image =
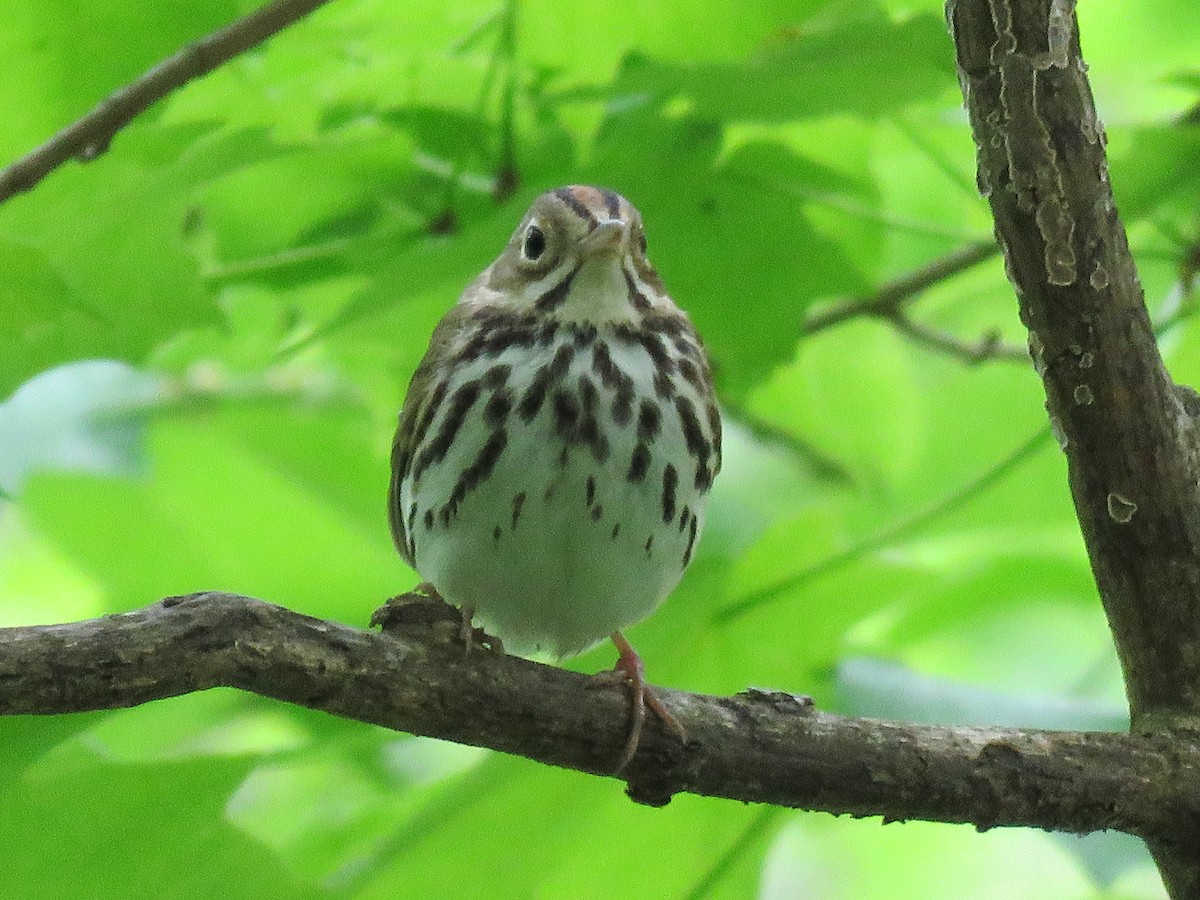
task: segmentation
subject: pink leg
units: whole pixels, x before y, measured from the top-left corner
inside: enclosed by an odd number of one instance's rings
[[[631,724],[625,747],[616,770],[621,772],[635,755],[638,746],[647,706],[672,731],[685,743],[687,739],[685,729],[646,683],[643,660],[620,632],[614,632],[611,638],[620,655],[612,672],[620,675],[629,688],[631,696]]]

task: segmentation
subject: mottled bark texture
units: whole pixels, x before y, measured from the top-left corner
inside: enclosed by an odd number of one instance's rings
[[[951,0],[946,9],[956,45],[961,84],[978,148],[978,184],[991,205],[1009,276],[1017,291],[1035,367],[1044,381],[1049,415],[1068,459],[1070,486],[1096,580],[1123,668],[1135,734],[1173,734],[1189,747],[1200,707],[1200,555],[1200,468],[1197,464],[1196,394],[1172,383],[1160,356],[1108,178],[1104,130],[1097,117],[1082,58],[1073,0]],[[1175,896],[1195,896],[1200,886],[1200,832],[1182,822],[1150,841],[1169,887]]]
[[[384,727],[515,753],[537,761],[608,776],[625,745],[629,704],[623,688],[576,673],[481,648],[464,658],[456,611],[421,603],[386,608],[387,632],[378,634],[308,617],[247,597],[207,592],[168,600],[137,611],[79,623],[0,629],[0,714],[58,713],[122,707],[218,686],[228,686]],[[971,823],[977,826],[1022,825],[1079,832],[1108,827],[1148,835],[1183,824],[1200,832],[1200,749],[1156,736],[920,726],[818,713],[803,696],[754,689],[727,699],[658,689],[690,735],[685,745],[651,719],[629,769],[620,774],[634,800],[658,806],[680,792],[864,816]]]

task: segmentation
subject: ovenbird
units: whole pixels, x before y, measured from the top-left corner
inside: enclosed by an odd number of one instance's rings
[[[640,213],[612,190],[570,185],[537,197],[498,258],[473,281],[437,326],[405,397],[393,448],[388,518],[399,553],[442,597],[461,608],[469,647],[471,617],[515,651],[574,655],[611,635],[620,653],[614,672],[630,686],[633,716],[619,770],[633,757],[647,705],[682,737],[683,729],[645,684],[641,660],[619,631],[649,615],[675,586],[692,557],[703,526],[708,495],[721,461],[721,424],[705,349],[688,316],[673,303],[646,254],[646,238]]]

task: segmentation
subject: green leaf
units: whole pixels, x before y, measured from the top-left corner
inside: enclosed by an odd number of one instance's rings
[[[184,45],[233,20],[242,12],[242,4],[228,0],[201,0],[176,7],[148,6],[132,0],[107,0],[102,4],[65,0],[41,0],[33,4],[15,0],[1,0],[0,20],[6,24],[0,34],[0,58],[20,63],[5,66],[5,77],[0,80],[0,107],[21,113],[0,118],[0,159],[23,154],[90,109],[96,103]],[[113,34],[121,34],[121,40],[112,40]]]
[[[733,62],[670,63],[640,55],[629,56],[607,93],[614,98],[648,95],[666,98],[685,97],[693,114],[719,120],[788,121],[842,112],[872,117],[893,113],[907,104],[944,95],[952,81],[952,47],[941,16],[919,15],[900,23],[870,16],[859,20],[812,26],[781,35],[759,52]],[[896,68],[894,60],[904,57],[906,65]]]
[[[381,453],[374,457],[363,439],[362,418],[341,412],[286,411],[270,416],[260,409],[253,417],[235,406],[220,414],[156,422],[150,431],[150,478],[134,480],[41,475],[31,481],[22,504],[37,529],[107,589],[113,608],[134,608],[161,597],[213,586],[283,602],[310,613],[364,624],[381,601],[414,582],[392,549],[385,524],[386,467]],[[113,522],[138,523],[137,528],[113,528]],[[297,456],[287,447],[292,441],[304,450]]]
[[[1135,219],[1149,215],[1160,209],[1193,213],[1200,194],[1200,126],[1175,126],[1149,125],[1136,129],[1126,151],[1113,159],[1111,166],[1113,188],[1121,213]]]
[[[868,322],[852,322],[843,327],[819,335],[802,345],[796,365],[782,370],[755,394],[752,407],[764,416],[784,421],[827,455],[844,463],[859,482],[881,491],[911,474],[921,454],[927,399],[913,374],[913,360],[899,335]],[[868,365],[846,364],[864,360]]]
[[[180,166],[181,134],[133,130],[125,136],[131,153],[101,157],[86,170],[62,169],[39,186],[36,204],[28,196],[0,206],[0,240],[26,247],[25,259],[53,260],[55,282],[49,282],[40,263],[32,295],[24,297],[20,286],[2,292],[18,294],[23,315],[49,307],[48,327],[0,334],[0,393],[6,393],[39,370],[78,357],[108,357],[138,365],[152,347],[181,328],[213,321],[213,308],[196,281],[196,265],[183,240],[191,189]]]
[[[792,352],[801,311],[818,296],[864,288],[865,282],[844,251],[809,224],[808,198],[833,193],[870,194],[865,185],[801,158],[779,144],[748,143],[723,160],[717,160],[723,131],[714,123],[692,117],[672,118],[647,107],[635,107],[607,118],[598,140],[598,154],[587,174],[590,181],[610,185],[634,199],[646,222],[650,254],[675,300],[690,313],[715,358],[717,379],[724,397],[737,398]]]
[[[123,898],[153,894],[184,897],[242,894],[246,885],[253,884],[255,896],[287,898],[319,896],[323,893],[294,882],[266,849],[232,827],[223,814],[226,802],[248,770],[246,761],[225,759],[139,765],[111,764],[74,747],[55,758],[41,763],[4,791],[0,811],[0,830],[20,852],[6,854],[6,865],[0,868],[0,894],[17,897],[72,898]],[[196,865],[197,860],[220,860],[220,864]]]

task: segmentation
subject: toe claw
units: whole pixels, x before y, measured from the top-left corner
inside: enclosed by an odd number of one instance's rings
[[[636,753],[648,707],[683,743],[687,741],[686,730],[646,682],[643,663],[640,657],[620,632],[614,632],[612,639],[618,650],[619,658],[611,673],[621,677],[630,690],[631,706],[631,722],[625,746],[615,771],[619,773],[624,770]]]

